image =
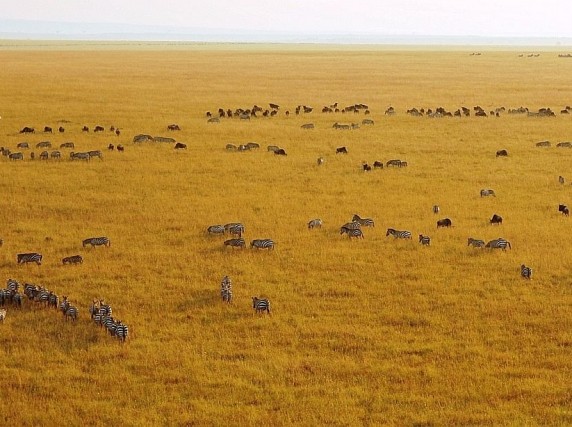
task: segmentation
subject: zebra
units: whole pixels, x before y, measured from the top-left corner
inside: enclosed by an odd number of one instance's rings
[[[65,295],[64,300],[60,306],[64,315],[66,322],[70,317],[73,322],[77,320],[79,313],[78,309],[75,306],[71,305],[67,299],[67,295],[66,297]]]
[[[231,235],[237,235],[240,237],[243,235],[241,234],[245,232],[245,228],[244,225],[240,224],[236,224],[231,226],[227,229]]]
[[[386,237],[390,235],[391,235],[395,238],[408,239],[412,239],[412,235],[411,232],[407,231],[401,231],[390,228],[388,228],[386,233]]]
[[[6,317],[7,311],[6,309],[0,309],[0,322],[2,322],[3,323]]]
[[[128,331],[128,326],[124,324],[119,320],[116,323],[115,330],[115,334],[118,339],[123,343],[126,341],[128,335],[129,329]]]
[[[483,197],[492,196],[496,197],[494,190],[490,189],[482,189],[480,192],[480,196]]]
[[[531,279],[532,273],[532,268],[530,267],[528,267],[523,264],[521,266],[521,277],[525,278],[526,279]]]
[[[82,160],[89,161],[91,157],[88,152],[70,152],[70,159],[73,160]]]
[[[41,265],[42,259],[42,255],[38,253],[23,253],[21,254],[17,254],[17,263],[20,264],[25,263],[34,262],[38,265]]]
[[[490,241],[485,245],[486,248],[490,248],[492,249],[499,248],[503,250],[504,251],[507,247],[511,250],[511,246],[510,242],[502,238],[498,238]]]
[[[58,308],[58,300],[59,300],[58,296],[51,291],[50,290],[48,297],[48,303],[47,301],[48,308],[53,307],[56,309]]]
[[[482,240],[476,239],[469,237],[468,240],[468,246],[471,246],[477,248],[481,248],[485,246],[485,242]]]
[[[102,325],[104,326],[111,336],[115,336],[116,332],[117,324],[114,318],[110,316],[107,316],[102,319],[101,324]]]
[[[357,238],[362,238],[363,240],[364,236],[363,233],[360,228],[356,228],[352,229],[345,227],[341,227],[340,231],[340,235],[346,233],[351,240],[352,237]]]
[[[224,245],[226,246],[237,247],[245,248],[245,242],[243,238],[233,238],[235,239],[231,239],[224,241]]]
[[[347,222],[349,223],[345,223],[341,228],[352,229],[361,229],[361,224],[358,222]]]
[[[352,218],[352,222],[356,222],[365,227],[374,227],[374,220],[370,218],[361,218],[359,215],[355,214],[354,214]]]
[[[88,154],[90,158],[97,157],[101,159],[99,160],[103,160],[103,156],[101,151],[99,150],[91,150],[93,151],[88,151],[87,155]]]
[[[79,264],[83,263],[83,257],[80,255],[73,255],[75,256],[64,257],[62,260],[62,264]]]
[[[393,159],[386,162],[386,167],[391,166],[396,166],[401,167],[402,165],[402,161],[398,159]]]
[[[225,232],[225,228],[221,225],[212,225],[207,228],[207,232],[210,234],[224,234]]]
[[[97,237],[93,238],[90,238],[83,240],[82,244],[84,248],[88,245],[90,245],[93,247],[102,245],[105,246],[109,247],[111,244],[110,240],[106,237]]]
[[[266,312],[270,315],[271,314],[270,309],[270,303],[268,299],[264,298],[252,297],[253,307],[256,313],[262,313]]]
[[[13,279],[9,278],[7,281],[7,289],[13,291],[18,291],[18,290],[20,286],[19,282]]]
[[[317,160],[317,165],[320,166],[325,162],[323,161],[325,161],[323,157],[319,157]]]
[[[270,239],[256,239],[251,241],[250,247],[252,248],[263,249],[274,249],[274,241]]]
[[[432,210],[434,214],[438,214],[440,211],[440,207],[438,205],[434,205],[432,209]]]
[[[308,222],[308,229],[319,228],[321,228],[323,224],[323,222],[321,219],[317,218],[318,219],[313,219]]]
[[[225,275],[221,281],[221,297],[223,302],[231,303],[233,294],[232,291],[232,283],[231,279],[227,276]]]
[[[15,153],[11,153],[8,155],[10,160],[23,160],[23,153],[19,152]]]
[[[425,236],[421,234],[419,234],[419,243],[421,243],[423,245],[429,246],[430,244],[430,240],[431,240],[429,236]]]

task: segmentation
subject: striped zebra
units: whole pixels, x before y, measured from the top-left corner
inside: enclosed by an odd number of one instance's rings
[[[342,228],[351,229],[361,229],[361,224],[358,222],[348,222],[341,226],[341,230]]]
[[[482,248],[485,246],[485,242],[482,240],[476,239],[469,237],[468,240],[468,246],[471,246],[475,248]]]
[[[49,296],[50,292],[47,289],[40,287],[34,299],[37,302],[45,304],[45,306],[48,306]]]
[[[109,316],[102,318],[101,325],[103,325],[104,326],[106,330],[111,336],[115,336],[116,332],[117,324],[114,318],[110,316]]]
[[[251,248],[264,249],[274,249],[274,241],[270,239],[256,239],[251,241],[250,246]]]
[[[438,205],[434,205],[432,209],[432,210],[434,214],[438,214],[440,211],[440,207]]]
[[[13,279],[9,278],[7,281],[7,289],[13,291],[18,291],[20,286],[19,282]]]
[[[406,239],[412,239],[412,235],[411,232],[407,231],[401,231],[390,228],[388,228],[386,233],[386,237],[390,235],[391,235],[395,238]]]
[[[308,222],[308,229],[321,228],[323,224],[323,221],[320,219],[313,219]]]
[[[374,227],[374,220],[370,218],[361,218],[359,215],[355,214],[354,214],[352,218],[352,222],[356,222],[365,227]]]
[[[9,156],[9,160],[24,160],[23,153],[19,152],[16,153],[11,153],[7,156]]]
[[[70,152],[70,160],[82,160],[89,161],[91,157],[90,157],[89,153],[85,152]]]
[[[228,232],[232,235],[238,235],[240,238],[245,231],[245,229],[244,225],[240,224],[234,224],[228,228]]]
[[[128,331],[128,326],[124,324],[120,321],[118,320],[116,323],[115,330],[115,334],[118,339],[123,343],[126,341],[128,335],[129,329]]]
[[[225,233],[225,229],[224,226],[220,225],[212,225],[207,228],[207,232],[210,234],[223,234]]]
[[[494,190],[490,189],[482,189],[480,192],[480,197],[483,197],[492,196],[496,197]]]
[[[521,277],[525,278],[526,279],[531,279],[532,273],[532,268],[528,267],[523,264],[522,263],[520,271]]]
[[[232,295],[233,297],[232,288],[232,283],[231,279],[227,276],[225,275],[221,281],[221,291],[220,289],[222,301],[230,304],[232,301]]]
[[[0,309],[0,322],[2,322],[3,323],[5,319],[7,314],[7,310],[5,309]]]
[[[93,151],[88,151],[87,154],[88,154],[90,158],[97,157],[101,160],[103,160],[103,156],[101,151],[99,150],[91,150]]]
[[[270,315],[271,314],[270,309],[270,303],[268,299],[264,298],[252,297],[253,307],[255,311],[255,313],[262,313],[266,312]]]
[[[51,291],[49,293],[48,300],[48,304],[47,302],[48,308],[53,307],[57,310],[58,306],[58,302],[59,300],[58,296]]]
[[[70,319],[74,322],[78,319],[79,312],[76,306],[71,305],[67,299],[67,296],[63,296],[64,300],[61,304],[60,307],[64,315],[66,322],[69,318]]]
[[[501,249],[504,251],[507,247],[511,250],[511,246],[510,242],[502,238],[498,238],[490,241],[485,245],[486,248],[497,249]]]
[[[42,255],[38,253],[23,253],[21,254],[17,254],[17,263],[20,264],[25,263],[34,262],[38,265],[41,265],[42,259]]]
[[[79,264],[83,263],[83,257],[80,255],[73,255],[75,256],[64,257],[62,260],[62,264]]]
[[[88,245],[90,245],[93,247],[97,246],[101,246],[101,245],[109,247],[111,244],[110,240],[106,237],[96,237],[94,238],[90,238],[83,240],[82,244],[84,248]]]
[[[430,244],[430,240],[431,240],[429,236],[424,236],[426,235],[419,234],[419,243],[423,245],[429,246]]]
[[[401,167],[402,165],[402,161],[398,159],[393,159],[386,162],[386,167],[391,166],[396,166]]]
[[[353,237],[354,238],[364,238],[363,232],[362,232],[361,228],[355,228],[351,229],[346,227],[341,227],[340,231],[340,235],[345,234],[343,233],[347,234],[350,239]]]
[[[235,239],[231,239],[224,241],[224,245],[226,246],[235,247],[239,247],[244,248],[246,247],[245,242],[243,238],[233,238]]]

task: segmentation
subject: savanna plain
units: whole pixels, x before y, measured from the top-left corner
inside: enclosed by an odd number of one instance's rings
[[[559,112],[572,102],[572,60],[547,49],[532,57],[527,50],[486,49],[473,56],[473,49],[392,49],[369,46],[174,45],[20,44],[0,43],[0,145],[14,152],[19,142],[30,143],[19,162],[0,157],[1,195],[0,288],[9,278],[42,286],[69,298],[79,309],[79,320],[67,322],[59,311],[25,300],[22,309],[6,304],[7,318],[0,325],[0,424],[14,426],[75,425],[572,425],[572,353],[571,220],[557,211],[559,204],[572,204],[572,148],[556,148],[556,143],[572,140],[572,116]],[[130,330],[123,344],[92,322],[87,309],[93,298],[104,299]],[[104,160],[72,161],[66,148],[60,160],[40,160],[36,143],[48,140],[56,150],[64,142],[74,142],[75,151],[102,150]],[[225,109],[269,108],[269,102],[281,106],[273,117],[221,118],[219,123],[208,123],[206,113]],[[243,222],[246,249],[223,246],[226,236],[208,235],[208,225]],[[471,109],[470,117],[411,117],[406,109],[442,107],[451,112],[463,106]],[[364,239],[350,239],[339,230],[355,214],[374,219],[375,227],[363,227]],[[501,237],[511,242],[511,250],[467,247],[469,236],[487,241]],[[339,107],[365,103],[371,113],[321,113],[321,109],[337,102]],[[409,166],[363,171],[362,162],[405,160]],[[172,142],[132,142],[136,134],[170,137],[188,146],[176,151]],[[550,106],[555,117],[534,117],[506,112],[522,106],[534,111]],[[220,281],[227,274],[233,281],[233,304],[221,301]],[[16,264],[17,253],[41,252],[43,264]],[[254,313],[252,296],[269,298],[271,315]],[[83,238],[108,236],[111,247],[82,247]],[[273,238],[275,250],[250,249],[250,240]],[[258,142],[260,149],[241,152],[226,150],[225,145]],[[334,129],[333,123],[360,123],[367,117],[375,122],[352,130]],[[385,236],[387,228],[412,231],[412,241]],[[498,116],[475,117],[473,107],[479,105],[488,113],[505,106]],[[62,257],[82,254],[83,265],[62,265]],[[533,268],[532,280],[520,277],[521,263]],[[454,227],[437,229],[436,220],[450,217]],[[324,226],[309,231],[307,223],[321,217]],[[268,144],[282,147],[287,157],[267,151]],[[419,233],[432,237],[429,247],[417,243]],[[313,106],[313,112],[294,114],[297,105]],[[488,224],[493,213],[503,216],[503,225]],[[494,189],[496,197],[480,197],[480,189]],[[18,133],[25,125],[36,128],[35,134]],[[125,146],[124,152],[106,150],[109,144]],[[179,124],[181,131],[167,131],[169,124]],[[349,154],[334,154],[343,145]],[[551,147],[535,146],[547,139]],[[508,157],[495,157],[504,148]],[[93,133],[96,124],[106,131]]]

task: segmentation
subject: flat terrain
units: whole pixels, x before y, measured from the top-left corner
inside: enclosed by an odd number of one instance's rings
[[[572,58],[558,58],[558,51],[478,50],[405,50],[370,47],[194,45],[1,45],[0,54],[0,146],[24,153],[23,162],[0,156],[1,195],[0,288],[9,278],[46,287],[60,296],[67,295],[80,311],[77,322],[66,321],[60,312],[25,299],[21,310],[7,303],[7,318],[0,326],[1,421],[12,426],[75,425],[561,425],[572,424],[572,352],[571,220],[558,212],[558,204],[572,204],[572,149],[555,147],[558,142],[572,141],[572,115],[559,112],[572,104]],[[88,307],[94,298],[106,300],[131,332],[123,345],[89,319]],[[245,226],[245,250],[223,246],[226,236],[209,236],[207,226],[241,221]],[[281,106],[274,117],[221,118],[219,123],[207,123],[207,111],[218,117],[217,109],[268,108],[270,102]],[[339,230],[355,214],[374,219],[375,227],[363,228],[364,239],[350,239]],[[470,117],[412,117],[405,112],[412,108],[456,110],[464,106],[471,110]],[[511,242],[511,251],[467,247],[469,236],[487,241],[501,237]],[[321,113],[322,108],[337,103],[339,108],[364,103],[371,113]],[[405,160],[409,166],[363,171],[362,162]],[[172,142],[132,142],[136,134],[170,137],[188,146],[176,151]],[[234,299],[231,305],[221,302],[220,281],[226,274],[233,280]],[[71,161],[69,151],[102,150],[104,160]],[[36,144],[48,140],[63,159],[40,160]],[[268,297],[272,315],[255,315],[251,296]],[[555,117],[532,117],[507,111],[521,106],[533,111],[551,107]],[[41,252],[43,264],[16,264],[17,253]],[[108,236],[111,247],[82,247],[83,238]],[[250,240],[273,238],[275,250],[249,249]],[[226,150],[225,145],[258,142],[261,149],[242,152]],[[333,123],[360,124],[367,117],[376,124],[349,130],[333,129]],[[385,236],[387,228],[412,231],[412,241]],[[61,258],[79,253],[85,259],[82,265],[62,265]],[[520,278],[521,263],[533,268],[532,280]],[[287,157],[267,152],[268,144],[284,148]],[[307,222],[321,217],[323,228],[308,230]],[[451,218],[452,228],[436,228],[437,219]],[[297,105],[313,106],[313,112],[295,115]],[[431,236],[429,247],[418,244],[419,233]],[[493,213],[503,216],[503,225],[489,225]],[[480,197],[480,189],[494,189],[497,197]],[[486,110],[488,117],[474,117],[474,105]],[[25,125],[37,129],[33,135],[18,133]],[[106,150],[109,144],[125,146],[124,152]],[[31,149],[16,150],[19,142],[28,142]],[[169,124],[179,124],[181,131],[167,131]],[[552,146],[540,148],[535,144],[546,139]],[[508,151],[508,157],[494,156],[501,148]],[[74,150],[58,147],[72,141]],[[343,145],[349,154],[334,154]],[[504,106],[498,117],[488,113]],[[392,106],[396,115],[383,114]],[[93,133],[96,124],[106,131]]]

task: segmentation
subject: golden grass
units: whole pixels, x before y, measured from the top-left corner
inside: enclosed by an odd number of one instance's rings
[[[503,114],[500,118],[414,118],[403,114],[407,108],[518,107],[561,109],[572,102],[572,62],[546,50],[539,58],[518,58],[516,51],[485,51],[478,58],[456,50],[412,51],[374,48],[201,46],[96,48],[76,46],[38,48],[23,47],[0,50],[0,145],[14,150],[19,141],[75,142],[77,151],[104,149],[110,143],[125,145],[125,153],[104,151],[104,161],[78,162],[46,161],[11,162],[0,158],[2,239],[0,266],[3,277],[43,285],[75,302],[81,310],[78,324],[66,323],[61,315],[27,302],[21,312],[8,306],[8,316],[1,328],[2,419],[6,425],[54,425],[64,418],[72,425],[319,425],[572,424],[571,304],[569,219],[556,212],[558,203],[571,203],[572,186],[558,184],[558,174],[572,179],[572,150],[555,148],[556,142],[572,139],[571,117],[533,118]],[[235,221],[246,224],[246,239],[273,238],[277,246],[273,252],[224,248],[223,238],[206,235],[207,226]],[[93,297],[104,298],[131,330],[124,346],[88,321],[87,307]],[[283,106],[278,117],[206,124],[205,112],[272,103]],[[361,121],[364,115],[324,115],[318,110],[336,101],[343,105],[368,103],[376,125],[353,131],[334,131],[332,123]],[[377,227],[364,230],[365,240],[353,241],[339,235],[339,227],[355,214],[374,218]],[[466,247],[468,236],[489,240],[502,236],[512,242],[513,251],[491,252]],[[131,143],[137,133],[177,137],[189,150],[176,153],[170,143]],[[409,168],[361,171],[361,161],[407,159]],[[226,273],[233,279],[235,303],[227,307],[220,302],[219,283]],[[250,305],[254,294],[270,298],[273,316],[255,316]],[[66,127],[64,135],[18,135],[22,126],[44,127]],[[44,255],[44,265],[16,265],[16,253],[38,251]],[[81,248],[83,238],[104,235],[112,240],[111,248]],[[119,126],[122,135],[81,133],[82,125]],[[242,153],[225,151],[226,143],[260,142],[261,150]],[[388,227],[411,230],[414,241],[398,241],[384,235]],[[284,117],[283,110],[311,104],[316,110],[309,115]],[[82,253],[84,265],[61,266],[61,257]],[[522,262],[534,268],[533,279],[525,282],[518,274]],[[316,216],[325,220],[323,229],[309,231],[305,224]],[[454,228],[436,230],[437,218],[451,217]],[[422,232],[432,237],[431,247],[420,247],[415,237]],[[285,147],[287,158],[266,152],[266,145]],[[494,188],[497,198],[479,198],[480,188]],[[504,216],[502,227],[487,224],[494,212]],[[183,131],[168,134],[166,125],[177,122]],[[535,148],[535,141],[552,140],[551,148]],[[392,118],[382,114],[390,104],[399,112]],[[341,144],[348,146],[348,156],[333,154]],[[494,158],[500,148],[509,150],[509,158]],[[314,122],[314,131],[301,131],[300,124]],[[432,204],[440,204],[442,214],[432,215]],[[327,160],[322,167],[315,165],[319,155]]]

